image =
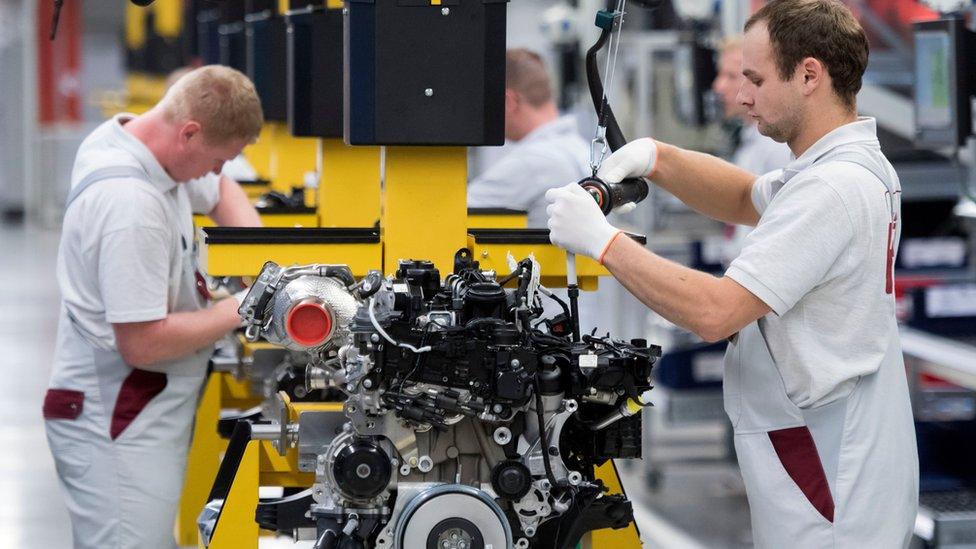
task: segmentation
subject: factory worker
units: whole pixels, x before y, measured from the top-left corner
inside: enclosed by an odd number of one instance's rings
[[[730,160],[735,165],[751,173],[762,174],[785,167],[793,158],[788,146],[761,134],[755,121],[748,114],[748,110],[735,99],[744,78],[742,71],[742,36],[733,36],[724,41],[721,47],[717,67],[716,76],[712,84],[712,90],[718,99],[723,118],[723,125],[731,130],[733,137],[733,148]],[[722,252],[723,262],[726,266],[740,253],[745,238],[753,228],[745,225],[729,225]]]
[[[174,548],[173,526],[182,484],[193,417],[214,342],[239,325],[237,296],[208,306],[196,271],[192,212],[206,213],[220,225],[257,226],[261,222],[239,185],[219,173],[223,164],[256,139],[264,118],[252,82],[228,67],[206,66],[185,74],[153,109],[141,115],[119,114],[98,127],[81,143],[74,163],[56,270],[62,301],[52,377],[43,407],[48,440],[69,511],[75,548]]]
[[[724,380],[725,407],[733,425],[735,445],[751,509],[754,542],[758,548],[907,547],[917,511],[918,462],[911,407],[895,315],[893,260],[900,233],[900,185],[896,174],[880,150],[874,119],[857,117],[855,100],[868,59],[868,44],[862,28],[844,5],[835,0],[772,0],[750,18],[745,27],[742,69],[746,79],[737,95],[762,134],[789,145],[796,158],[783,169],[757,176],[718,159],[645,138],[625,145],[604,162],[598,174],[609,181],[644,176],[704,214],[726,222],[757,225],[723,277],[717,278],[667,261],[630,240],[607,222],[590,196],[575,184],[547,192],[551,241],[571,251],[599,259],[621,283],[657,313],[713,342],[729,337]]]
[[[468,184],[467,204],[469,208],[504,208],[528,212],[528,228],[546,228],[545,195],[547,190],[590,175],[588,163],[589,146],[580,135],[575,118],[570,115],[560,116],[554,99],[551,81],[545,63],[538,54],[525,49],[513,49],[506,52],[505,126],[506,139],[509,143],[503,156]]]

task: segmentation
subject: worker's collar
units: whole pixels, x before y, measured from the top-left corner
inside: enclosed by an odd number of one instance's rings
[[[540,138],[544,138],[550,135],[571,132],[578,132],[575,116],[569,115],[564,115],[538,126],[516,143],[521,144],[526,143]]]
[[[163,193],[170,191],[177,186],[176,182],[168,175],[154,155],[143,142],[125,130],[122,125],[137,116],[130,113],[120,113],[113,117],[112,131],[115,133],[116,141],[119,145],[133,155],[148,175],[150,183]]]
[[[877,144],[877,131],[875,119],[870,117],[859,117],[856,121],[838,127],[822,137],[800,156],[792,161],[784,168],[781,180],[784,185],[797,174],[810,167],[830,152],[839,147],[856,143]]]

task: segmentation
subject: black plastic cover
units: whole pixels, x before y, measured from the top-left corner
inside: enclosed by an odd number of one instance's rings
[[[265,119],[269,121],[283,122],[287,121],[287,26],[283,16],[275,15],[269,10],[258,15],[248,16],[246,23],[246,73],[253,83],[260,99]]]
[[[346,5],[344,54],[345,58],[344,99],[346,143],[357,145],[501,145],[504,140],[504,104],[506,25],[506,0],[447,1],[431,6],[428,0],[402,0],[378,2],[371,0],[349,0]]]
[[[342,47],[343,39],[342,10],[319,8],[307,9],[287,13],[288,30],[287,34],[286,77],[287,88],[286,99],[287,118],[292,135],[303,137],[317,137],[340,138],[343,134],[342,84],[343,62]]]

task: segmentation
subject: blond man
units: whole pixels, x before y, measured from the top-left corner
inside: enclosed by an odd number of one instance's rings
[[[219,174],[223,165],[256,139],[264,118],[252,83],[241,73],[225,67],[209,66],[191,71],[178,80],[155,107],[142,115],[119,114],[98,127],[80,146],[75,160],[59,251],[57,273],[62,302],[52,377],[43,407],[49,443],[71,518],[75,548],[162,548],[175,546],[172,529],[181,489],[194,412],[214,342],[239,325],[237,299],[226,299],[208,307],[196,272],[192,213],[207,213],[220,225],[257,226],[261,221],[238,184]]]

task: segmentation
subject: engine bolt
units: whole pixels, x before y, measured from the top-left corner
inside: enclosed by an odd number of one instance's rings
[[[520,361],[517,359],[512,359],[510,363],[510,364],[512,367],[513,368],[518,368],[520,365]]]
[[[379,335],[374,333],[370,336],[370,340],[374,343],[378,343],[380,339]]]
[[[428,97],[432,97],[434,94],[434,90],[431,88],[426,88],[424,94]]]
[[[368,389],[372,388],[373,384],[372,380],[370,379],[365,379],[362,384],[364,388]]]
[[[493,412],[497,414],[501,413],[503,411],[504,407],[500,404],[495,404],[493,407]]]
[[[450,9],[446,7],[443,7],[441,11],[442,15],[446,16],[449,15],[450,11]]]
[[[552,447],[549,447],[548,452],[550,456],[557,456],[559,455],[559,451],[558,447],[554,446],[550,446]]]
[[[369,477],[371,473],[370,467],[366,464],[360,464],[356,469],[356,473],[359,477],[364,479]]]

